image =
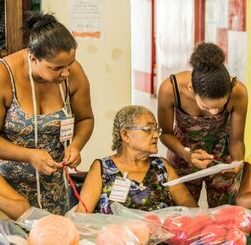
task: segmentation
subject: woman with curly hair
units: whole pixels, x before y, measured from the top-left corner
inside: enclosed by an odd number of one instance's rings
[[[190,63],[192,67],[192,71],[183,71],[171,76],[163,82],[159,89],[158,100],[158,115],[159,125],[164,130],[160,138],[162,142],[168,149],[167,157],[179,176],[183,176],[208,167],[217,162],[213,160],[229,163],[235,160],[243,160],[245,151],[244,140],[244,132],[247,109],[248,94],[245,85],[239,81],[237,81],[235,77],[231,77],[224,64],[225,56],[221,48],[212,43],[201,43],[195,49],[190,58]],[[205,180],[209,207],[214,207],[220,205],[234,202],[238,191],[242,168],[238,168],[230,171],[194,181],[191,181],[186,184],[197,202],[199,198],[203,180]]]
[[[175,171],[165,159],[151,155],[157,153],[157,142],[161,131],[152,112],[143,106],[131,105],[123,108],[117,112],[113,124],[113,143],[112,150],[117,151],[114,155],[95,160],[91,167],[81,191],[81,196],[86,207],[80,202],[76,210],[78,212],[95,212],[108,214],[112,213],[110,204],[114,201],[121,202],[125,207],[148,211],[165,208],[166,207],[175,205],[195,207],[196,203],[192,197],[185,185],[181,184],[169,187],[169,188],[164,185],[167,181],[177,178]]]

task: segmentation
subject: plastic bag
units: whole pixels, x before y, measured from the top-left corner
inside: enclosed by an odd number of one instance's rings
[[[147,212],[142,210],[132,209],[127,208],[120,204],[121,203],[114,202],[111,206],[111,207],[113,214],[118,216],[130,218],[135,220],[139,220],[147,223],[150,228],[151,237],[150,241],[154,244],[159,242],[157,241],[164,241],[172,237],[174,235],[170,232],[169,232],[162,227],[162,221],[160,217],[153,212]],[[182,210],[186,209],[187,211],[187,208],[183,208],[181,207]],[[174,210],[174,207],[172,207],[172,210]]]
[[[41,218],[51,214],[51,213],[45,210],[34,207],[32,207],[27,210],[20,216],[16,222],[22,227],[30,231],[33,226],[37,220],[41,219]]]
[[[32,207],[22,214],[17,221],[20,226],[26,229],[30,232],[28,240],[30,244],[50,244],[46,241],[55,239],[54,244],[65,244],[61,241],[67,242],[68,240],[75,242],[70,244],[78,244],[79,239],[79,235],[77,230],[74,224],[70,220],[65,217],[58,215],[54,215],[47,211],[39,208]]]
[[[29,234],[29,239],[28,237],[29,245],[43,245],[47,244],[60,245],[75,245],[79,244],[79,238],[80,240],[79,234],[76,227],[72,221],[64,216],[51,214],[44,217],[38,220],[37,221],[32,228]]]
[[[246,245],[247,243],[247,238],[243,232],[236,228],[226,228],[226,227],[214,224],[211,224],[200,231],[200,232],[196,238],[194,238],[194,241],[190,240],[189,244],[194,245],[208,244],[223,245]]]
[[[236,168],[243,164],[243,161],[234,161],[233,163],[227,164],[222,163],[205,169],[201,170],[191,174],[186,175],[174,180],[172,180],[162,184],[164,186],[173,186],[182,183],[208,176],[216,174],[229,169]]]
[[[73,221],[77,228],[79,232],[82,239],[86,239],[93,242],[96,242],[96,244],[123,245],[132,245],[153,244],[157,244],[164,241],[170,237],[170,233],[166,232],[161,228],[152,232],[149,222],[129,217],[124,217],[115,215],[99,214],[87,214],[71,212],[67,213],[67,217]]]
[[[145,212],[127,208],[115,202],[112,206],[113,213],[117,215],[128,216],[142,219],[146,219],[147,217],[151,217],[151,220],[160,222],[162,227],[173,234],[175,235],[165,241],[170,245],[199,245],[203,244],[224,245],[242,245],[246,244],[247,238],[246,236],[250,234],[251,228],[251,215],[249,210],[238,206],[225,205],[212,209],[191,208],[177,207],[172,207],[158,210],[151,212]]]
[[[103,235],[105,231],[110,229],[109,224],[119,224],[128,220],[120,217],[116,217],[112,215],[90,214],[75,213],[74,208],[69,211],[65,216],[72,221],[75,225],[79,234],[81,239],[80,244],[96,244],[96,240],[100,232],[101,240]],[[38,208],[32,207],[23,214],[17,221],[19,225],[25,228],[30,231],[34,228],[37,222],[45,217],[49,217],[50,213],[44,210]],[[122,238],[127,241],[123,244],[138,244],[138,238],[128,229],[122,229],[124,237],[120,235],[121,239]]]
[[[96,240],[96,245],[105,245],[103,244],[112,245],[120,245],[139,244],[137,245],[149,244],[150,236],[150,232],[149,228],[145,223],[135,222],[136,223],[130,222],[132,223],[117,224],[113,224],[107,225],[98,232]]]
[[[0,244],[3,245],[11,245],[15,244],[20,245],[28,245],[27,240],[27,234],[18,226],[12,221],[8,220],[2,220],[4,221],[0,221]]]
[[[236,228],[240,230],[246,234],[249,234],[251,230],[251,214],[250,210],[244,208],[239,206],[224,205],[224,206],[219,207],[212,209],[211,210],[210,215],[214,221],[215,224],[225,226],[223,227],[230,228]]]
[[[248,235],[250,231],[250,220],[249,222],[250,215],[248,211],[243,208],[236,206],[221,206],[216,209],[212,209],[207,211],[198,209],[198,213],[196,214],[194,209],[190,214],[186,212],[182,215],[177,216],[173,216],[169,215],[165,216],[163,223],[163,227],[169,231],[175,234],[175,236],[168,240],[168,244],[173,245],[187,244],[196,245],[206,244],[223,245],[231,245],[235,244],[242,245],[246,244],[246,235]]]
[[[124,217],[128,217],[132,218],[146,221],[150,223],[151,225],[151,230],[155,231],[155,230],[160,228],[165,230],[169,236],[170,237],[165,240],[171,241],[175,241],[176,237],[176,236],[180,237],[179,242],[182,242],[183,237],[185,237],[184,232],[182,229],[182,224],[180,220],[175,222],[174,221],[174,226],[171,226],[175,229],[170,229],[168,230],[165,226],[165,217],[169,217],[173,219],[174,220],[177,218],[182,217],[182,215],[191,215],[190,209],[185,207],[170,207],[150,212],[140,210],[132,209],[125,207],[119,203],[114,202],[111,206],[114,215],[115,214]],[[168,219],[168,224],[170,221],[170,225],[172,225],[171,219]],[[197,207],[195,213],[197,213],[198,209]],[[179,228],[180,230],[177,229]]]

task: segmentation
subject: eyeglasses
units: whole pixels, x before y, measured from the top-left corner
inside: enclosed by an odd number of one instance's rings
[[[163,130],[159,127],[148,125],[146,126],[141,127],[131,126],[125,127],[125,129],[134,130],[142,130],[144,132],[148,134],[152,134],[156,132],[158,135],[159,136],[161,135],[162,131]]]

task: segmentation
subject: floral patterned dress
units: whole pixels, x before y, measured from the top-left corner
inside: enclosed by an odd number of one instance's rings
[[[6,62],[2,61],[4,63],[10,74],[12,86],[13,102],[6,112],[6,115],[1,134],[1,136],[14,144],[29,148],[35,148],[33,114],[24,112],[19,104],[16,96],[14,80],[13,76]],[[63,108],[57,112],[44,115],[38,115],[37,119],[38,123],[38,148],[47,151],[55,161],[59,162],[63,159],[64,148],[63,144],[59,141],[60,131],[60,121],[66,118],[65,110],[70,112],[69,95],[67,95],[65,104]],[[36,174],[35,170],[31,164],[24,162],[20,162],[0,159],[0,173],[15,190],[26,197],[32,206],[39,207],[37,196],[37,187]],[[42,207],[52,213],[59,214],[64,214],[67,210],[67,195],[63,173],[63,168],[51,175],[39,175],[39,183],[41,195],[41,201]]]
[[[173,74],[170,79],[173,86],[176,103],[174,110],[175,115],[174,130],[174,134],[185,147],[189,147],[191,150],[202,149],[215,156],[216,160],[226,163],[231,163],[231,158],[228,149],[229,142],[230,122],[230,114],[226,109],[226,105],[222,112],[216,115],[199,117],[201,116],[191,116],[182,110],[177,82],[175,77]],[[234,203],[239,187],[242,173],[237,174],[220,174],[222,173],[185,183],[189,189],[194,198],[198,201],[203,182],[204,180],[206,184],[208,204],[210,208],[225,204],[230,204]],[[167,158],[176,171],[179,176],[183,176],[201,170],[195,167],[189,167],[187,162],[182,158],[170,151],[168,151]]]
[[[164,165],[161,159],[157,157],[150,157],[149,160],[150,166],[146,174],[142,183],[131,180],[131,184],[128,196],[126,201],[123,205],[129,208],[138,209],[148,211],[160,209],[170,206],[174,206],[173,200],[169,191],[167,187],[162,186],[162,183],[166,183],[168,180],[168,174]],[[101,197],[94,211],[100,213],[108,214],[112,213],[110,205],[113,202],[109,200],[109,196],[111,192],[116,177],[123,177],[122,173],[119,171],[111,157],[107,157],[100,160],[102,172],[102,188]]]

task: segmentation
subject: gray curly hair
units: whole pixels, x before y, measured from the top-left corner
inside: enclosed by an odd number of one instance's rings
[[[113,130],[112,135],[113,139],[112,150],[116,150],[118,152],[121,150],[122,146],[122,140],[120,132],[121,129],[126,127],[133,126],[135,119],[142,115],[147,114],[153,114],[150,110],[143,106],[137,105],[131,105],[122,108],[116,113],[113,124]]]

